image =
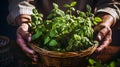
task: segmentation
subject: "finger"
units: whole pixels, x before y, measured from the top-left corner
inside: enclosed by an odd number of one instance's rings
[[[34,51],[31,49],[27,47],[26,43],[20,34],[17,34],[17,42],[19,46],[21,46],[22,49],[28,57],[35,61],[37,61],[37,56],[36,56]]]
[[[31,40],[31,35],[28,31],[28,27],[24,27],[29,25],[26,24],[24,24],[20,26],[17,31],[17,34],[20,34],[24,40],[28,41],[29,43]]]
[[[97,37],[96,37],[98,41],[104,40],[103,39],[107,34],[108,32],[109,34],[109,31],[107,27],[106,27],[102,29],[98,32],[98,33]]]
[[[37,55],[33,53],[33,54],[26,53],[27,56],[34,61],[37,61],[38,60],[38,56]]]
[[[22,37],[18,32],[17,35],[17,41],[18,45],[22,46],[21,47],[25,46],[25,42]]]
[[[27,41],[28,42],[32,41],[31,40],[31,34],[28,32],[24,32],[23,39]]]
[[[97,32],[102,29],[106,27],[103,25],[99,25],[94,27],[94,31]]]
[[[37,61],[38,59],[38,58],[37,54],[33,51],[32,55],[31,53],[26,53],[26,55],[34,61]]]
[[[37,61],[37,56],[33,50],[29,48],[25,45],[26,46],[22,46],[22,49],[28,57],[35,61]],[[22,45],[23,45],[23,44],[22,43]]]
[[[100,35],[100,31],[106,27],[102,25],[97,25],[99,26],[94,27],[94,32],[95,40],[96,38],[99,42],[99,39],[102,37],[98,35]]]
[[[35,54],[33,59],[34,61],[38,61],[38,56]]]
[[[31,40],[31,34],[28,34],[27,39],[28,42],[32,41]]]
[[[111,35],[112,37],[112,32],[110,31],[105,37],[105,39],[104,39],[102,44],[97,48],[97,51],[101,51],[110,44],[112,40]]]

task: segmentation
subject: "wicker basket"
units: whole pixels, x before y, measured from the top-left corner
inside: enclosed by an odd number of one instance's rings
[[[10,49],[11,49],[10,42],[9,38],[5,36],[0,36],[0,67],[13,67],[13,63],[12,65],[13,61],[13,56]]]
[[[41,61],[43,65],[43,67],[78,67],[79,66],[80,67],[81,64],[83,67],[83,63],[85,59],[85,57],[91,55],[96,49],[98,45],[97,44],[92,46],[87,49],[80,52],[66,52],[62,53],[64,52],[50,51],[46,50],[35,45],[31,43],[30,44],[30,45],[32,48],[34,50],[40,55]]]

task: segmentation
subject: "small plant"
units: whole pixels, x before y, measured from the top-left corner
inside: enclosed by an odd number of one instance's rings
[[[73,7],[76,5],[76,2],[72,2],[69,4],[65,4],[64,7],[69,9],[67,11],[63,11],[59,9],[59,6],[55,3],[53,3],[53,7],[55,7],[50,11],[52,12],[48,15],[46,20],[43,20],[43,14],[39,13],[38,13],[36,9],[33,10],[33,14],[31,15],[32,19],[31,24],[31,33],[33,34],[32,38],[32,42],[36,44],[40,47],[51,51],[70,52],[68,51],[80,51],[85,49],[97,43],[98,44],[95,40],[93,36],[93,31],[94,33],[93,26],[95,25],[99,22],[101,22],[101,19],[99,17],[95,17],[94,14],[91,13],[91,8],[88,4],[87,7],[87,12],[83,12],[79,10],[77,10]],[[76,13],[75,15],[72,13]]]

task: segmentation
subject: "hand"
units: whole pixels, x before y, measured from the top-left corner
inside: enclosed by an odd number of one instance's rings
[[[26,45],[28,41],[29,43],[31,39],[31,35],[28,31],[29,27],[27,23],[22,23],[17,30],[17,42],[18,44],[29,58],[30,58],[34,61],[37,61],[37,56],[35,52]]]
[[[110,44],[112,40],[112,32],[110,27],[105,25],[97,25],[94,29],[95,31],[95,35],[98,42],[99,40],[100,45],[97,49],[98,52],[102,50]]]
[[[100,43],[98,48],[97,49],[98,52],[101,51],[111,43],[112,39],[112,31],[110,27],[111,27],[115,24],[114,19],[110,14],[104,13],[100,13],[96,16],[99,16],[102,20],[102,22],[101,23],[94,27],[94,32],[95,30],[94,34],[95,32],[95,37],[99,42]]]

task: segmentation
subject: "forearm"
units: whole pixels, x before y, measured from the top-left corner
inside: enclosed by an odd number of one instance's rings
[[[9,14],[7,18],[8,22],[13,25],[17,25],[21,24],[21,20],[23,19],[20,19],[24,17],[23,16],[21,18],[21,15],[27,15],[28,16],[32,14],[32,9],[36,8],[33,6],[35,5],[30,4],[27,0],[9,0]],[[18,21],[18,16],[20,18]],[[28,18],[26,18],[26,19],[27,19]],[[30,18],[29,19],[30,21]],[[25,19],[25,18],[24,18],[24,19]]]

